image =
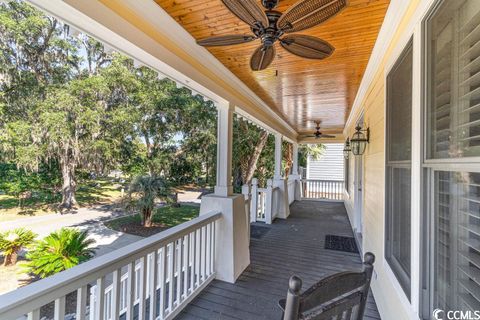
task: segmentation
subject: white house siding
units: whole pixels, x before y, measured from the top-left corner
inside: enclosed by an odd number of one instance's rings
[[[325,180],[344,181],[344,171],[343,144],[325,144],[326,148],[324,153],[319,159],[315,160],[310,157],[307,161],[307,179],[320,180]]]

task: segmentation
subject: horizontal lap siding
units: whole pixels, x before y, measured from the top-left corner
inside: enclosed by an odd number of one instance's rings
[[[385,192],[385,89],[386,63],[391,59],[392,51],[397,45],[399,38],[403,36],[402,31],[409,22],[411,17],[419,2],[418,0],[411,0],[411,3],[401,23],[400,28],[394,36],[389,48],[386,52],[364,99],[361,103],[363,107],[365,125],[369,127],[371,132],[370,141],[364,155],[364,189],[363,214],[364,232],[363,236],[364,244],[364,252],[369,251],[373,252],[377,258],[377,262],[375,266],[376,276],[372,281],[372,289],[382,318],[399,320],[412,318],[411,313],[401,302],[401,298],[385,268],[384,250],[385,214],[384,210]],[[353,207],[355,193],[345,200],[349,213],[350,218],[353,222]],[[354,132],[355,121],[346,131],[350,138]],[[351,159],[350,168],[353,176],[355,160]],[[354,190],[352,180],[350,190]]]
[[[343,144],[325,144],[326,149],[321,157],[317,160],[310,158],[308,162],[307,169],[307,179],[322,180],[327,180],[344,181],[344,167],[343,148]]]

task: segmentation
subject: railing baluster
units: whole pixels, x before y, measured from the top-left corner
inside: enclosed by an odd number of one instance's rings
[[[146,309],[146,296],[147,292],[146,290],[148,273],[147,275],[148,261],[148,255],[140,258],[141,262],[140,263],[140,270],[139,291],[139,315],[138,319],[145,319]]]
[[[211,262],[210,257],[211,235],[210,224],[209,224],[205,226],[206,236],[206,250],[205,255],[206,253],[205,259],[206,257],[206,276],[208,277],[210,274],[210,264]]]
[[[135,299],[136,285],[135,280],[136,276],[135,265],[135,261],[129,263],[127,269],[127,275],[128,273],[127,280],[127,294],[126,309],[127,307],[126,316],[126,320],[133,320],[134,318],[134,309]]]
[[[183,273],[183,289],[184,298],[185,300],[188,296],[188,289],[189,281],[188,277],[189,273],[189,268],[190,248],[190,234],[186,234],[184,238],[184,255],[183,264],[184,268]]]
[[[27,316],[27,320],[40,320],[40,309],[36,309],[31,312],[29,312]]]
[[[195,271],[196,251],[196,233],[194,230],[194,232],[190,234],[191,242],[191,247],[190,274],[190,291],[193,292],[195,287]]]
[[[87,295],[87,286],[83,286],[76,290],[78,291],[77,292],[76,313],[76,320],[85,320],[86,315]]]
[[[149,281],[150,279],[149,292],[150,290],[149,313],[149,319],[152,320],[156,319],[157,300],[156,296],[157,296],[157,286],[158,264],[158,250],[155,250],[151,255],[150,270]]]
[[[176,300],[178,306],[181,302],[182,298],[181,294],[182,284],[182,258],[183,252],[182,248],[183,248],[182,238],[180,238],[176,243],[177,249],[176,247],[177,252],[176,257],[176,268],[177,272],[176,283]]]
[[[201,242],[201,228],[199,228],[199,229],[195,231],[196,235],[196,251],[195,270],[195,277],[196,275],[195,283],[195,287],[197,287],[200,285],[201,269]]]
[[[172,313],[173,307],[173,298],[174,268],[174,253],[175,255],[174,248],[174,243],[170,243],[168,246],[168,279],[169,283],[168,290],[168,311]]]
[[[65,296],[64,296],[55,300],[54,305],[54,320],[64,320],[65,316]]]
[[[166,274],[168,266],[167,263],[167,248],[166,246],[160,249],[160,269],[159,273],[160,289],[160,300],[159,307],[160,305],[160,310],[159,314],[161,320],[165,318],[165,311],[166,293],[167,293],[166,289],[166,285],[167,279]]]
[[[121,269],[118,269],[113,272],[113,279],[112,286],[113,284],[112,293],[112,310],[111,308],[112,315],[112,319],[118,319],[119,315],[120,307],[120,297],[121,273]]]
[[[215,240],[216,224],[217,223],[213,222],[211,224],[211,245],[210,249],[211,253],[210,252],[211,262],[210,264],[211,268],[210,273],[211,275],[214,271],[215,255]]]
[[[96,284],[95,299],[96,297],[95,308],[95,320],[103,320],[104,318],[104,314],[105,292],[105,277],[103,276],[99,278],[98,277]]]
[[[206,228],[205,226],[201,228],[202,244],[202,253],[201,258],[202,256],[201,271],[202,271],[201,274],[202,284],[204,280],[205,282],[206,276],[206,244],[207,246],[206,239]]]

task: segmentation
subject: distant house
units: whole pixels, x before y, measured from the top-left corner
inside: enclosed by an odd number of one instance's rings
[[[324,154],[318,159],[312,159],[310,156],[307,160],[306,178],[313,180],[323,180],[344,181],[344,167],[343,144],[336,144],[325,144],[326,148]]]

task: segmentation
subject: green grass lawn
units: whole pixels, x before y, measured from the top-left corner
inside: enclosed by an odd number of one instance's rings
[[[179,207],[175,207],[167,206],[155,209],[155,212],[153,218],[154,227],[146,228],[141,227],[141,218],[139,214],[122,217],[105,222],[106,226],[114,230],[145,236],[153,234],[191,220],[199,216],[199,207],[195,206],[183,205]],[[131,232],[130,228],[134,225],[135,229]]]
[[[34,192],[31,198],[23,201],[22,206],[19,206],[19,202],[16,197],[9,195],[0,195],[0,222],[18,219],[24,217],[52,214],[56,212],[56,206],[61,200],[61,193],[53,194],[50,192]],[[109,179],[98,179],[94,180],[90,180],[80,183],[77,189],[76,197],[79,207],[96,204],[103,203],[112,203],[121,197],[121,186],[116,184]]]

